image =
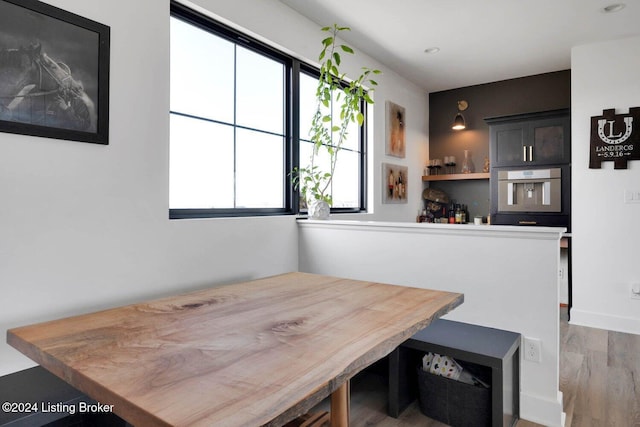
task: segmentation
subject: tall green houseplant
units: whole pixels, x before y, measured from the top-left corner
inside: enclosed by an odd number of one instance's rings
[[[350,31],[349,27],[334,26],[321,28],[323,32],[327,32],[328,36],[322,40],[322,49],[319,55],[320,67],[320,74],[316,91],[316,107],[309,133],[313,148],[309,164],[294,171],[293,180],[295,187],[300,189],[301,196],[306,203],[311,217],[319,218],[328,217],[329,209],[333,202],[331,194],[331,185],[336,167],[339,152],[346,141],[350,124],[355,123],[362,127],[365,118],[360,109],[363,100],[368,104],[374,104],[370,94],[378,83],[370,77],[376,74],[380,74],[380,70],[363,67],[360,75],[354,79],[349,79],[340,69],[342,61],[341,54],[354,54],[353,48],[338,42],[338,34],[343,31]],[[329,159],[328,170],[321,168],[317,162],[322,152],[326,153]],[[339,110],[339,122],[333,115]]]

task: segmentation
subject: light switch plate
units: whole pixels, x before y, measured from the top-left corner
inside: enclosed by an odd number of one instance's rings
[[[640,190],[625,190],[624,193],[624,203],[627,204],[636,203],[640,203]]]

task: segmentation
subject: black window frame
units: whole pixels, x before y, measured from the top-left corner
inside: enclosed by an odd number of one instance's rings
[[[283,195],[284,193],[283,207],[279,208],[189,208],[183,209],[169,208],[169,219],[235,217],[289,215],[303,215],[307,212],[300,209],[299,191],[295,190],[289,175],[299,164],[300,129],[299,124],[299,77],[301,72],[318,77],[320,71],[315,67],[220,22],[173,0],[170,3],[170,16],[183,21],[238,45],[285,64],[285,88],[284,158]],[[359,127],[360,164],[359,179],[360,194],[358,207],[348,208],[331,208],[331,213],[356,213],[367,212],[367,105],[362,101],[361,110],[365,118],[363,126]],[[183,113],[170,111],[170,114],[193,117]],[[234,123],[234,127],[243,128]]]

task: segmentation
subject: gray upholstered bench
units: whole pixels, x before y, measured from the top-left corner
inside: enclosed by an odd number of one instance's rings
[[[459,322],[438,319],[428,327],[420,331],[392,352],[389,357],[389,401],[388,412],[390,416],[397,418],[400,414],[417,396],[418,385],[416,371],[417,367],[421,365],[421,358],[427,351],[449,356],[457,360],[481,366],[491,370],[491,426],[496,427],[514,426],[519,417],[519,395],[520,347],[521,335],[517,333]]]

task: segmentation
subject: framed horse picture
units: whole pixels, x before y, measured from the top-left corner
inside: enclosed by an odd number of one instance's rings
[[[101,144],[108,144],[109,112],[109,67],[110,27],[35,0],[0,0],[0,131],[35,136]]]

